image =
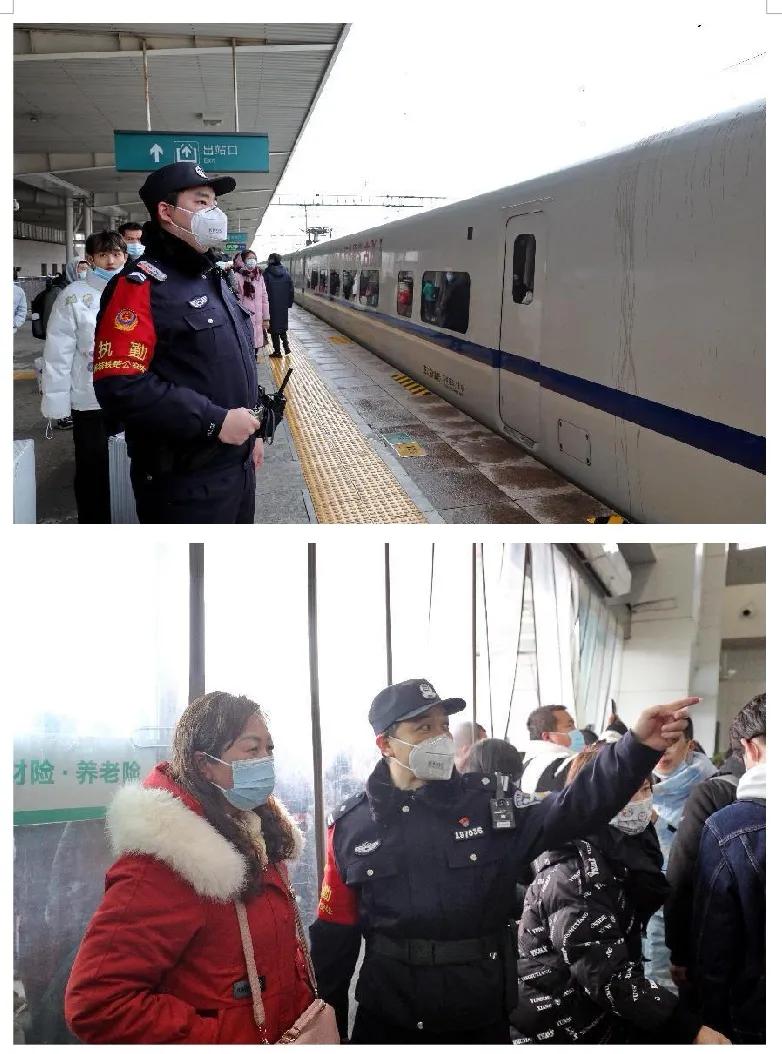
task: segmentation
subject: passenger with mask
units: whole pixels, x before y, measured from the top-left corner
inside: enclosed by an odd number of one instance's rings
[[[118,231],[126,242],[127,246],[128,255],[131,260],[135,260],[141,257],[144,252],[144,246],[142,241],[143,229],[140,223],[133,221],[128,221],[119,226]]]
[[[106,875],[106,891],[86,931],[73,966],[64,999],[67,1026],[83,1042],[93,1044],[275,1044],[314,1000],[304,950],[297,939],[296,917],[287,865],[300,854],[301,837],[293,820],[273,792],[275,783],[274,748],[267,718],[252,700],[214,691],[190,703],[176,725],[171,760],[157,765],[141,785],[130,783],[118,791],[107,813],[107,826],[116,859]],[[266,1027],[258,1034],[239,919],[243,908],[261,984]]]
[[[71,263],[69,273],[75,277],[78,269],[82,272],[59,292],[48,318],[43,356],[41,413],[52,422],[71,418],[75,460],[74,488],[79,523],[111,523],[108,440],[119,428],[101,408],[93,387],[93,350],[96,322],[102,293],[111,279],[120,273],[127,259],[126,244],[118,233],[106,230],[89,235],[85,244],[85,260]]]
[[[240,266],[236,272],[236,279],[238,287],[238,298],[241,305],[252,318],[256,359],[266,342],[266,332],[269,327],[269,303],[265,281],[258,265],[257,256],[253,250],[244,250],[240,256]]]
[[[671,736],[679,735],[690,699],[648,709],[622,741],[605,748],[590,768],[563,791],[540,800],[481,773],[454,773],[454,747],[449,728],[449,716],[466,708],[463,698],[441,699],[429,681],[417,678],[387,687],[373,700],[368,716],[381,757],[362,791],[344,801],[328,822],[327,858],[316,922],[311,926],[312,950],[321,997],[334,1006],[343,1037],[348,1033],[348,992],[363,936],[366,946],[356,988],[357,1012],[351,1040],[356,1043],[453,1044],[508,1043],[510,1013],[517,1001],[516,936],[509,923],[515,909],[517,875],[541,852],[603,826],[624,806],[661,755]]]
[[[659,988],[645,976],[640,942],[644,924],[665,899],[667,891],[658,840],[651,822],[653,813],[651,779],[648,773],[632,796],[608,823],[590,829],[589,833],[542,854],[533,863],[534,878],[526,893],[519,937],[519,1006],[512,1014],[513,1038],[520,1042],[612,1044],[728,1043],[724,1036],[707,1027],[672,994]],[[610,746],[600,742],[581,751],[568,768],[568,786],[583,778]]]
[[[669,855],[683,817],[685,806],[691,792],[696,786],[717,773],[716,768],[706,756],[693,750],[693,722],[689,718],[683,731],[669,747],[654,769],[653,798],[656,815],[655,826],[663,855],[663,871],[667,872]],[[658,984],[673,991],[677,988],[671,969],[671,954],[666,942],[664,914],[662,908],[649,920],[644,947],[644,953],[649,962],[648,973]]]
[[[697,861],[693,914],[693,968],[699,1008],[708,1024],[725,1031],[736,1044],[766,1044],[766,807],[767,783],[766,725],[766,692],[751,699],[741,710],[731,726],[731,738],[739,742],[746,770],[738,782],[735,801],[706,818]]]
[[[530,742],[524,753],[524,767],[520,786],[524,792],[532,794],[560,790],[564,787],[569,762],[585,745],[583,733],[576,728],[574,719],[564,705],[546,705],[533,710],[528,717],[527,724]]]
[[[180,162],[162,167],[149,175],[139,193],[151,216],[143,229],[144,255],[128,264],[102,298],[95,339],[95,391],[101,406],[124,423],[138,517],[141,523],[252,523],[254,519],[255,473],[263,458],[263,443],[255,438],[260,423],[252,411],[259,399],[251,319],[233,294],[212,250],[226,243],[228,218],[215,201],[236,187],[233,177],[209,175],[194,163]]]
[[[282,263],[279,254],[271,253],[268,258],[267,266],[263,273],[263,279],[267,289],[270,319],[270,331],[273,347],[271,357],[281,357],[282,353],[280,349],[281,343],[285,355],[291,355],[288,336],[288,313],[294,302],[294,288],[291,276]]]

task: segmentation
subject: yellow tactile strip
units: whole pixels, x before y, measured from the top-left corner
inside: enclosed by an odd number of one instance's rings
[[[394,373],[391,378],[403,387],[414,396],[419,396],[432,393],[422,385],[403,373]]]
[[[288,399],[286,417],[319,523],[425,523],[425,518],[403,490],[384,462],[372,449],[348,415],[336,401],[312,367],[298,340],[290,334],[289,339],[295,354],[287,358],[269,360],[278,387],[289,364],[294,369],[285,393]]]

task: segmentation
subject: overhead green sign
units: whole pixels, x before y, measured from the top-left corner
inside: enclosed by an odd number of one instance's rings
[[[227,241],[222,249],[226,252],[234,254],[243,251],[247,248],[247,234],[243,232],[229,232]]]
[[[269,147],[267,135],[250,133],[207,133],[132,131],[114,130],[115,167],[117,171],[129,171],[148,172],[175,162],[189,161],[198,165],[207,173],[240,173],[244,172],[265,173],[269,171]]]

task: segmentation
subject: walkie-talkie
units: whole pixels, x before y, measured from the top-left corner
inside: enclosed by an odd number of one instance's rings
[[[280,387],[277,391],[270,395],[266,391],[262,386],[258,385],[258,403],[253,412],[260,422],[260,428],[256,436],[267,443],[272,443],[276,429],[281,422],[283,418],[287,401],[283,393],[294,368],[290,367],[287,371]]]

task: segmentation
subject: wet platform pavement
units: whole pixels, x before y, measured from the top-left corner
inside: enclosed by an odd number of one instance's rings
[[[365,522],[536,523],[586,523],[589,516],[604,516],[612,510],[441,398],[402,377],[397,369],[298,306],[291,310],[291,357],[271,361],[265,353],[259,367],[259,382],[269,389],[277,386],[288,364],[293,366],[288,411],[273,444],[265,447],[265,463],[257,478],[255,523]],[[34,438],[39,522],[76,522],[72,488],[73,461],[71,433],[59,431],[46,441],[35,381],[27,374],[44,344],[29,336],[29,322],[15,338],[14,438]],[[422,456],[400,456],[407,450],[422,452]]]

